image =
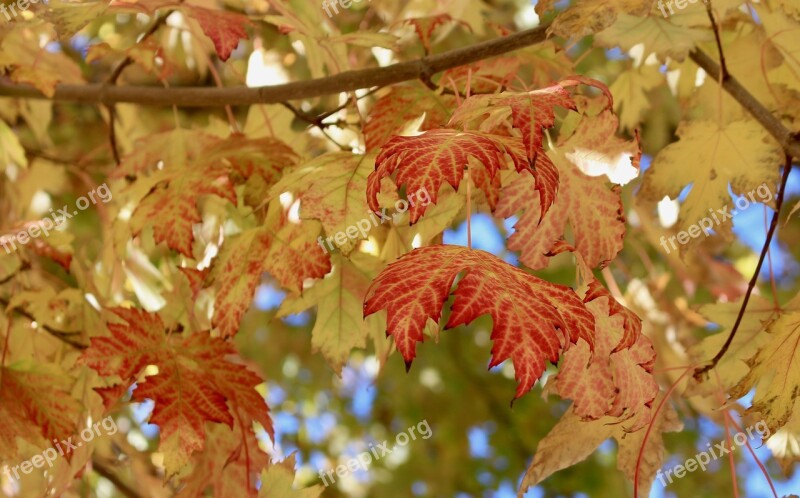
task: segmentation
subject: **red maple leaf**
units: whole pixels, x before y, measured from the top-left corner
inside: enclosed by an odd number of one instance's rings
[[[382,309],[387,310],[387,334],[392,336],[408,367],[416,355],[416,342],[423,342],[423,331],[428,318],[438,322],[456,276],[465,273],[454,292],[455,298],[446,328],[467,324],[483,314],[490,314],[494,323],[491,368],[510,358],[513,363],[518,384],[515,399],[529,391],[545,369],[547,361],[555,363],[570,344],[582,339],[591,345],[594,340],[594,318],[572,289],[542,280],[515,267],[486,252],[457,246],[441,245],[416,249],[389,266],[380,273],[368,290],[364,306],[365,317]]]
[[[249,444],[253,422],[258,422],[272,435],[273,431],[266,404],[254,387],[262,382],[261,378],[242,365],[229,360],[237,354],[234,345],[217,338],[211,338],[205,331],[189,335],[167,334],[162,320],[159,315],[133,309],[114,308],[113,312],[123,319],[124,323],[109,323],[110,336],[92,338],[90,347],[82,354],[81,361],[104,376],[119,376],[122,380],[119,384],[97,390],[107,399],[113,399],[109,394],[119,395],[120,386],[128,387],[138,379],[148,365],[158,365],[158,374],[146,377],[133,392],[132,401],[153,400],[155,404],[150,421],[161,428],[160,451],[165,452],[165,465],[169,475],[174,474],[189,461],[192,453],[203,449],[206,437],[205,428],[206,422],[222,423],[233,429],[234,421],[240,426],[240,437]]]
[[[249,39],[245,27],[253,25],[246,16],[231,12],[208,9],[191,5],[183,5],[182,7],[190,17],[196,20],[204,32],[212,41],[219,57],[222,61],[226,61],[237,47],[241,39]]]
[[[439,189],[445,181],[457,190],[461,181],[470,158],[478,161],[476,166],[485,168],[489,179],[493,179],[500,169],[506,168],[505,153],[509,154],[518,171],[529,170],[528,162],[518,138],[474,132],[464,132],[447,129],[436,129],[414,137],[395,136],[384,145],[376,160],[376,170],[368,177],[367,196],[369,207],[374,211],[379,211],[378,195],[381,190],[381,180],[397,171],[396,183],[398,188],[407,185],[407,191],[411,193],[426,189],[433,203],[437,202]],[[411,223],[415,223],[428,207],[419,202],[409,208]],[[498,185],[493,181],[480,182],[479,187],[487,189],[487,198],[493,195],[490,190]]]

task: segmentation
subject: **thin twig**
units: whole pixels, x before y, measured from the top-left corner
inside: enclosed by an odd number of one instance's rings
[[[56,329],[44,324],[39,324],[35,316],[25,310],[18,307],[15,307],[12,311],[20,316],[24,317],[32,322],[36,322],[41,328],[56,338],[77,349],[86,349],[88,346],[72,339],[70,336],[77,335],[73,333]],[[0,296],[0,305],[6,308],[10,305],[10,301]]]
[[[757,281],[763,264],[777,226],[782,204],[784,197],[785,189],[791,168],[792,157],[787,154],[785,160],[782,178],[778,195],[776,199],[776,208],[772,218],[765,242],[760,255],[756,268],[750,281],[741,307],[738,313],[736,320],[726,341],[722,347],[709,364],[701,368],[695,369],[694,378],[700,382],[701,376],[714,368],[727,351],[733,340],[739,328],[748,304],[749,300]]]
[[[722,47],[720,32],[712,11],[711,0],[704,0],[705,7],[714,33],[719,54],[721,70],[720,76],[722,81],[726,80],[730,77],[727,67]]]
[[[116,111],[113,103],[106,105],[109,115],[109,141],[115,163],[119,166],[121,163],[121,159],[118,148],[115,129]],[[107,85],[115,85],[125,68],[134,63],[134,59],[128,54],[114,69],[106,81]],[[167,18],[173,11],[171,10],[166,13],[159,16],[150,26],[137,43],[137,45],[152,36],[165,22]]]
[[[122,494],[129,498],[144,498],[144,497],[124,482],[110,469],[98,460],[95,457],[92,461],[92,468],[96,473],[110,481]]]

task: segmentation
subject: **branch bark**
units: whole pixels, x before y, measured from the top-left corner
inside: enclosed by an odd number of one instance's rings
[[[784,127],[782,123],[765,107],[732,75],[728,75],[720,85],[755,118],[779,143],[786,153],[792,157],[800,159],[800,137],[796,134]],[[708,55],[699,48],[690,53],[691,59],[715,80],[720,81],[720,66]]]
[[[380,68],[373,68],[343,72],[329,77],[272,86],[249,88],[171,87],[113,86],[108,84],[58,85],[51,100],[106,104],[125,103],[160,106],[175,105],[185,107],[220,107],[228,105],[243,105],[277,103],[299,99],[316,97],[378,86],[384,86],[417,79],[427,80],[436,73],[482,60],[543,42],[547,38],[547,25],[440,54]],[[35,99],[48,99],[40,91],[28,85],[0,84],[0,96]]]

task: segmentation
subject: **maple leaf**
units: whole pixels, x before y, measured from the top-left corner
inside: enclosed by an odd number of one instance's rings
[[[471,27],[465,22],[453,18],[448,14],[438,14],[438,15],[419,18],[404,19],[401,23],[408,24],[413,26],[425,50],[426,54],[430,52],[430,39],[434,30],[438,27],[446,24],[450,22],[456,22],[461,24],[471,31]]]
[[[183,479],[185,486],[180,489],[178,496],[203,497],[210,487],[212,496],[222,498],[240,498],[245,496],[254,497],[258,494],[256,483],[262,469],[269,465],[269,455],[259,448],[257,439],[250,430],[245,433],[246,442],[242,442],[240,434],[242,430],[241,424],[237,421],[232,429],[224,425],[214,424],[207,429],[207,442],[205,450],[194,454],[192,461],[193,467],[192,472]]]
[[[47,50],[39,45],[39,36],[49,36],[44,33],[38,33],[20,24],[13,28],[11,32],[0,38],[0,67],[5,67],[10,73],[10,78],[16,82],[31,84],[48,97],[52,97],[55,93],[56,84],[63,83],[79,84],[84,83],[80,68],[74,61],[61,52],[55,52]]]
[[[369,208],[373,211],[379,211],[378,195],[381,189],[381,180],[397,172],[396,183],[399,188],[406,184],[408,192],[417,192],[425,189],[430,195],[432,202],[436,203],[441,185],[446,182],[457,190],[464,175],[464,171],[470,158],[477,160],[491,178],[498,174],[499,170],[506,167],[505,153],[509,154],[518,171],[530,169],[519,139],[475,132],[462,132],[446,129],[435,129],[414,137],[404,137],[396,136],[384,145],[376,160],[376,170],[368,177],[367,196]],[[415,223],[429,206],[418,203],[409,208],[411,223]]]
[[[103,15],[109,6],[109,3],[104,1],[88,2],[71,2],[59,0],[54,0],[48,3],[48,9],[42,15],[43,18],[48,20],[53,23],[60,36],[65,37],[70,37],[79,31],[93,20]]]
[[[502,194],[495,214],[507,218],[520,214],[519,220],[514,226],[514,233],[508,238],[508,248],[520,252],[520,261],[535,270],[548,267],[550,256],[569,250],[579,252],[590,267],[605,266],[621,250],[625,233],[625,221],[619,186],[609,187],[604,177],[590,177],[582,172],[564,156],[563,151],[553,151],[548,154],[558,169],[560,181],[559,193],[552,206],[545,216],[540,215],[540,204],[530,201],[534,186],[534,179],[528,174],[520,174],[507,186],[503,187]],[[565,230],[569,223],[575,240],[570,244],[563,243]]]
[[[203,448],[205,441],[205,422],[209,421],[233,425],[233,419],[227,408],[225,396],[208,385],[206,373],[198,372],[181,357],[166,359],[160,366],[159,375],[149,377],[135,389],[133,399],[139,401],[152,400],[156,403],[148,423],[159,425],[160,439],[159,449],[164,455],[164,463],[168,476],[174,475],[188,462],[191,454]]]
[[[520,93],[505,92],[498,95],[481,95],[470,97],[455,111],[447,126],[470,127],[470,123],[481,120],[480,129],[486,131],[486,122],[490,123],[490,129],[504,116],[506,108],[510,111],[512,128],[520,131],[529,163],[529,169],[535,176],[534,188],[539,195],[541,217],[545,215],[555,199],[559,186],[558,170],[546,154],[543,146],[544,130],[555,125],[555,107],[559,106],[571,110],[577,110],[575,102],[565,87],[579,83],[585,83],[601,89],[607,96],[611,106],[612,98],[607,89],[602,83],[586,78],[576,76],[543,89]],[[482,121],[486,114],[494,114],[495,117]]]
[[[167,60],[166,55],[159,42],[151,38],[148,38],[124,50],[116,50],[106,43],[91,46],[88,51],[86,57],[86,63],[93,63],[99,60],[112,57],[117,60],[123,60],[128,57],[143,69],[163,80],[167,79],[175,70],[175,62]]]
[[[611,0],[603,2],[597,2],[593,0],[576,0],[575,4],[566,9],[557,16],[548,29],[548,33],[554,33],[560,37],[580,39],[586,36],[603,30],[614,23],[619,14],[628,14],[636,16],[644,16],[649,12],[652,4],[652,0]],[[540,16],[556,7],[556,0],[546,0],[537,3],[535,10]]]
[[[410,122],[425,115],[419,126],[419,131],[426,131],[442,127],[447,121],[455,102],[455,98],[450,95],[440,95],[419,84],[394,85],[388,93],[377,100],[370,111],[363,129],[367,151],[383,146],[393,135],[399,135]]]
[[[603,98],[588,98],[579,95],[576,99],[581,116],[573,114],[569,116],[570,125],[577,121],[574,131],[565,124],[558,141],[558,147],[565,149],[567,157],[572,161],[584,172],[592,176],[604,174],[617,184],[624,184],[637,176],[642,152],[638,130],[634,130],[634,140],[626,140],[616,135],[620,127],[618,117],[611,111]]]
[[[641,65],[620,73],[611,85],[610,90],[615,97],[615,110],[619,116],[621,128],[625,130],[635,130],[641,121],[641,116],[652,106],[647,93],[665,83],[665,75],[660,72],[658,65]]]
[[[746,411],[759,413],[772,434],[786,425],[795,409],[796,400],[800,394],[800,366],[796,360],[800,342],[800,294],[786,306],[787,310],[767,326],[768,337],[767,342],[751,357],[747,360],[748,372],[730,391],[731,397],[738,398],[744,396],[754,387],[756,388],[751,407]]]
[[[303,489],[296,489],[292,486],[295,479],[295,454],[293,453],[283,461],[270,465],[267,469],[263,471],[261,480],[263,484],[259,492],[259,498],[317,498],[321,495],[325,488],[318,485]]]
[[[322,155],[286,174],[269,192],[272,197],[287,191],[296,192],[301,203],[300,214],[303,219],[316,219],[321,221],[326,234],[333,235],[346,232],[349,227],[357,227],[360,221],[366,218],[370,213],[364,194],[367,184],[367,177],[373,171],[376,154],[358,155],[347,152],[335,152]],[[343,254],[349,254],[363,237],[360,233],[354,238],[348,237],[345,243],[337,246]]]
[[[231,12],[208,9],[192,5],[181,5],[182,9],[199,24],[205,34],[212,40],[218,56],[223,61],[227,61],[231,54],[237,47],[241,39],[249,39],[245,28],[253,25],[246,16]]]
[[[438,203],[429,208],[423,217],[414,225],[410,225],[407,214],[403,213],[399,218],[395,217],[393,223],[387,227],[388,232],[382,245],[380,257],[383,261],[390,262],[411,251],[414,246],[423,246],[429,244],[433,238],[440,234],[449,227],[464,208],[466,200],[463,194],[456,192],[445,192],[439,198]]]
[[[269,464],[269,457],[259,446],[252,422],[258,422],[274,440],[274,431],[272,422],[264,405],[264,400],[254,387],[262,383],[261,378],[250,370],[236,364],[218,359],[237,353],[230,342],[222,342],[203,334],[195,334],[184,345],[195,361],[200,362],[214,381],[214,386],[226,397],[234,422],[232,427],[216,424],[209,426],[206,433],[207,443],[204,450],[192,455],[193,473],[185,479],[186,487],[180,490],[179,496],[204,496],[205,488],[212,487],[214,496],[227,497],[255,496],[257,492],[256,482],[261,470]]]
[[[296,224],[279,220],[269,221],[265,225],[247,230],[239,235],[228,238],[223,244],[220,254],[215,260],[207,283],[214,283],[217,290],[213,325],[218,328],[223,337],[230,337],[237,334],[241,318],[250,305],[256,288],[260,281],[262,273],[268,272],[284,287],[298,295],[302,289],[303,281],[308,278],[321,278],[330,271],[330,259],[313,236],[319,232],[319,223],[313,221]],[[281,209],[280,204],[273,203],[269,209]]]
[[[770,340],[770,335],[764,331],[780,314],[772,302],[759,295],[752,295],[748,303],[747,310],[726,353],[709,373],[710,381],[697,385],[690,385],[690,393],[712,395],[722,387],[726,391],[737,385],[747,373],[741,364],[750,358]],[[691,348],[689,352],[695,363],[701,365],[711,360],[723,346],[738,315],[743,299],[734,302],[703,305],[697,310],[701,315],[723,328],[722,332],[708,336]]]
[[[668,57],[682,61],[691,50],[699,43],[713,38],[713,34],[706,29],[696,29],[677,26],[672,22],[660,16],[638,17],[621,13],[611,26],[595,35],[595,39],[599,45],[610,48],[618,46],[627,53],[637,44],[644,44],[644,52],[642,56],[645,58],[653,52],[663,60]]]
[[[692,188],[683,203],[678,222],[680,228],[685,229],[732,203],[728,187],[737,195],[745,195],[764,183],[772,189],[778,182],[778,166],[782,161],[781,149],[771,136],[755,121],[749,119],[732,122],[721,126],[711,121],[686,122],[681,124],[677,132],[681,140],[667,146],[656,156],[650,169],[646,172],[640,194],[643,199],[660,200],[665,196],[676,199],[684,187],[691,184]],[[714,231],[727,240],[732,239],[731,222],[727,213],[719,215],[719,223],[714,225]],[[695,239],[691,238],[689,243],[681,246],[681,253],[685,252]],[[731,216],[737,214],[735,209],[729,212]]]
[[[16,438],[20,438],[42,448],[50,446],[53,439],[67,438],[76,432],[81,408],[81,404],[71,396],[72,381],[64,372],[52,365],[35,363],[30,360],[0,367],[0,414],[3,418],[3,424],[0,424],[0,461],[12,461],[18,457]]]
[[[491,368],[510,358],[513,363],[518,384],[515,399],[529,391],[545,369],[545,361],[556,362],[567,347],[581,338],[594,347],[594,318],[572,289],[542,280],[504,262],[489,253],[457,246],[442,245],[417,249],[390,265],[372,282],[364,304],[364,316],[369,315],[383,309],[387,309],[387,334],[394,337],[396,345],[409,367],[416,354],[416,342],[423,342],[423,330],[428,319],[438,321],[457,274],[465,272],[454,293],[455,299],[446,329],[468,324],[482,314],[491,314],[494,323]]]
[[[224,164],[230,168],[230,178],[236,185],[245,184],[244,198],[247,204],[251,206],[259,206],[267,196],[270,189],[281,177],[285,169],[292,165],[296,164],[299,158],[293,149],[280,140],[273,138],[250,139],[240,134],[234,134],[224,140],[218,141],[203,149],[202,154],[202,161],[209,164]]]
[[[171,171],[156,175],[159,182],[155,189],[140,202],[131,220],[136,235],[146,226],[152,226],[154,237],[157,243],[165,242],[169,247],[188,257],[192,257],[193,225],[203,221],[197,204],[199,195],[214,195],[228,200],[232,203],[236,203],[236,195],[227,176],[227,170],[222,166],[200,169],[195,167]]]
[[[130,153],[121,158],[121,165],[110,174],[114,178],[126,178],[133,179],[145,172],[156,172],[172,166],[180,167],[185,164],[199,162],[203,156],[202,152],[203,148],[220,140],[212,135],[194,130],[187,130],[180,127],[169,131],[150,134],[136,140]],[[147,192],[151,189],[153,185],[146,185]]]
[[[640,489],[650,489],[656,473],[663,463],[665,451],[662,433],[679,431],[683,427],[672,405],[665,404],[649,432],[643,428],[633,433],[628,433],[617,418],[608,416],[596,420],[584,421],[571,409],[561,417],[559,421],[543,439],[539,441],[535,455],[520,485],[517,497],[521,498],[529,488],[537,485],[559,470],[572,466],[584,460],[596,450],[604,440],[613,437],[619,445],[617,456],[618,467],[631,481],[635,480],[636,464],[645,434],[649,434],[640,471]],[[641,426],[649,423],[649,412],[644,424],[637,424]],[[656,400],[662,400],[664,395],[659,395]]]
[[[468,86],[471,94],[491,93],[508,86],[514,78],[522,63],[519,57],[496,57],[491,59],[484,60],[471,64],[449,69],[442,74],[440,85],[446,87],[453,85],[462,93],[466,93]]]
[[[119,384],[98,390],[106,401],[113,398],[108,393],[118,394],[121,386],[128,386],[138,379],[148,365],[158,365],[158,374],[149,376],[134,389],[132,401],[153,400],[155,404],[150,421],[160,427],[161,435],[160,450],[165,454],[164,461],[168,476],[174,475],[189,461],[192,453],[203,449],[206,437],[205,422],[223,423],[232,428],[235,420],[242,426],[242,442],[247,441],[253,422],[258,421],[272,435],[272,426],[264,401],[253,388],[262,382],[260,378],[241,365],[230,362],[226,358],[237,353],[231,344],[202,332],[182,337],[175,334],[167,335],[164,324],[159,315],[133,309],[116,308],[112,310],[125,323],[108,323],[110,336],[92,338],[90,348],[83,353],[80,361],[104,376],[119,376],[122,380]]]
[[[625,333],[625,322],[626,314],[618,309],[632,313],[617,303],[606,293],[587,302],[587,309],[595,316],[595,346],[593,352],[585,341],[579,340],[576,346],[566,351],[558,373],[552,382],[552,387],[561,397],[574,400],[573,411],[582,418],[597,419],[607,415],[630,418],[636,415],[645,407],[649,407],[658,392],[658,386],[652,374],[655,355],[652,343],[647,337],[641,334],[635,337],[635,343],[622,349],[618,347]]]
[[[780,466],[785,476],[791,476],[794,470],[796,464],[800,459],[800,412],[795,411],[790,415],[789,419],[781,429],[774,433],[763,431],[762,438],[766,440],[765,444],[770,450],[773,456]]]
[[[8,125],[4,121],[0,120],[0,170],[4,171],[9,164],[14,164],[24,169],[29,165],[25,155],[25,151],[16,135]]]
[[[302,297],[285,299],[277,313],[277,318],[299,313],[313,306],[317,306],[317,317],[312,333],[312,346],[315,351],[320,351],[334,370],[339,374],[354,348],[365,348],[368,337],[374,341],[376,350],[383,353],[378,355],[384,360],[388,353],[385,346],[386,342],[380,317],[376,315],[366,319],[362,318],[364,297],[372,280],[383,266],[378,259],[367,254],[355,252],[348,259],[338,253],[331,256],[333,269],[329,275],[304,292]]]
[[[642,320],[633,312],[618,302],[598,280],[593,280],[589,283],[587,291],[584,297],[584,302],[588,304],[590,302],[604,297],[608,299],[609,317],[619,315],[623,321],[623,332],[622,337],[610,352],[613,353],[625,348],[630,348],[636,343],[641,333],[642,325]]]

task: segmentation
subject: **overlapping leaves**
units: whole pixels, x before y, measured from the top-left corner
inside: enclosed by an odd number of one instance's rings
[[[253,389],[262,382],[260,377],[242,365],[225,358],[237,354],[231,343],[211,337],[205,332],[183,335],[169,332],[158,315],[138,310],[118,308],[112,310],[123,322],[109,322],[110,336],[95,337],[80,360],[104,377],[112,377],[111,385],[99,390],[108,406],[116,400],[109,394],[119,394],[137,381],[137,386],[133,393],[132,401],[153,400],[155,404],[150,422],[159,425],[161,432],[160,450],[165,454],[165,466],[169,475],[175,474],[188,462],[192,454],[204,448],[206,439],[206,422],[222,423],[232,428],[236,420],[242,430],[236,437],[241,438],[242,444],[252,444],[247,432],[253,430],[253,423],[257,422],[271,434],[272,426],[264,399]],[[140,379],[148,365],[157,365],[159,373]]]

